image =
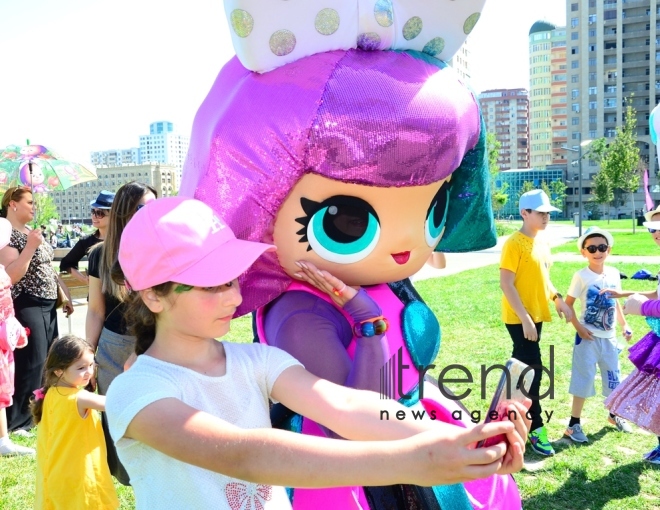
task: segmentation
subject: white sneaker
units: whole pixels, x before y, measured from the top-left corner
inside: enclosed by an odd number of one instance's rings
[[[0,446],[0,456],[23,455],[35,455],[35,450],[31,448],[22,446],[9,441],[7,444]]]
[[[627,433],[632,433],[632,429],[625,419],[624,419],[616,415],[613,419],[611,416],[608,416],[608,422],[616,427],[620,432]]]

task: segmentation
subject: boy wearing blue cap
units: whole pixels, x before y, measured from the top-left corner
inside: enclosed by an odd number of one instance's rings
[[[551,282],[549,276],[550,252],[547,244],[536,235],[547,227],[550,211],[561,211],[550,204],[548,196],[541,190],[536,189],[525,193],[520,197],[519,208],[523,221],[521,229],[510,236],[503,246],[500,267],[500,286],[503,292],[502,307],[502,318],[513,342],[512,356],[535,369],[534,377],[529,393],[532,403],[529,411],[532,421],[528,438],[534,451],[545,456],[554,455],[554,450],[547,437],[547,431],[542,419],[539,392],[543,369],[540,347],[542,324],[551,320],[549,301],[553,301],[560,318],[565,318],[568,323],[572,317],[572,312]]]

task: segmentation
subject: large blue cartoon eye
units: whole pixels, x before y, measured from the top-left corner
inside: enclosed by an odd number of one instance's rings
[[[364,200],[349,196],[333,196],[319,204],[306,200],[303,206],[308,214],[307,218],[297,220],[301,223],[306,220],[306,226],[301,233],[306,233],[306,239],[309,243],[309,247],[313,250],[322,258],[328,261],[343,264],[355,263],[367,257],[374,249],[378,242],[380,235],[380,226],[378,217],[374,209]]]
[[[436,246],[444,232],[449,201],[450,184],[447,180],[440,188],[432,200],[428,210],[425,225],[425,237],[427,245],[432,248]]]

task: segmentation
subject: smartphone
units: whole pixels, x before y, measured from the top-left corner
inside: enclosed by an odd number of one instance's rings
[[[506,409],[500,409],[504,401],[513,401],[524,402],[529,392],[534,376],[534,370],[524,363],[514,358],[510,358],[505,365],[506,370],[502,372],[500,379],[486,416],[485,423],[507,419]],[[477,448],[494,445],[506,439],[504,435],[499,435],[488,438],[477,443]],[[498,412],[498,418],[494,420],[490,417],[493,412]]]

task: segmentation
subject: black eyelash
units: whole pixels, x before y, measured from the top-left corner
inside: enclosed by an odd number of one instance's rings
[[[302,236],[298,242],[304,243],[308,243],[307,230],[308,225],[312,217],[321,207],[321,203],[310,200],[304,197],[301,197],[300,202],[305,215],[305,216],[295,219],[295,221],[304,227],[295,233]],[[311,251],[312,249],[309,243],[306,251]]]

